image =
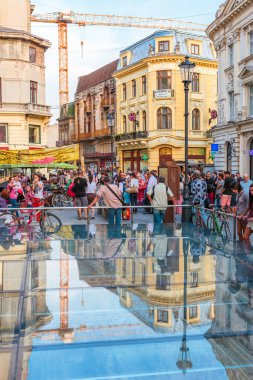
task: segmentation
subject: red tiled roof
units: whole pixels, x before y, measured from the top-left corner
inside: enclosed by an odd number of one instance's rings
[[[111,78],[113,72],[116,71],[118,63],[118,59],[114,61],[85,76],[79,77],[78,82],[76,93],[79,93],[86,90],[107,80]]]

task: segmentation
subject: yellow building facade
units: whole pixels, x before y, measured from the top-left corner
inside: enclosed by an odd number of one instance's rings
[[[129,47],[121,52],[117,71],[113,74],[116,80],[117,106],[116,142],[118,155],[118,165],[121,170],[141,170],[146,168],[154,169],[172,159],[179,164],[183,164],[185,159],[184,146],[184,109],[185,105],[184,90],[179,65],[187,54],[196,65],[193,81],[190,86],[189,99],[189,161],[195,164],[200,164],[212,163],[210,156],[210,150],[212,141],[209,130],[215,123],[214,117],[216,109],[217,87],[217,64],[214,47],[208,37],[173,31],[160,31]]]

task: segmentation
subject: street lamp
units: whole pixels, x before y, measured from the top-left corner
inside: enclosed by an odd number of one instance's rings
[[[186,56],[184,61],[179,66],[181,72],[182,80],[184,85],[185,99],[185,115],[184,113],[185,121],[185,171],[184,194],[184,200],[183,204],[190,207],[184,207],[182,214],[182,222],[191,222],[191,217],[190,198],[189,200],[190,195],[188,178],[189,174],[188,150],[188,126],[189,112],[188,108],[189,102],[189,86],[192,81],[192,78],[195,66],[195,63],[191,62],[190,61],[188,56]]]
[[[115,124],[115,118],[114,113],[108,113],[107,116],[107,120],[108,128],[110,129],[111,139],[111,163],[112,177],[112,181],[113,179],[113,168],[114,158],[113,141],[113,131]]]

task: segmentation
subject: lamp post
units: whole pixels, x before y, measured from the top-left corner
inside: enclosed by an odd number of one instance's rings
[[[183,196],[184,200],[183,204],[190,207],[184,207],[182,213],[182,222],[190,222],[191,220],[190,196],[188,177],[189,175],[188,149],[188,132],[189,110],[189,86],[192,81],[192,78],[195,66],[195,63],[191,62],[190,61],[188,56],[186,56],[184,61],[179,66],[181,72],[182,80],[184,85],[185,99],[185,111],[184,115],[185,119],[185,173],[184,192]]]
[[[115,124],[115,118],[114,113],[108,113],[107,116],[107,120],[108,128],[110,129],[111,141],[111,165],[112,181],[113,179],[113,171],[114,157],[113,140],[113,131]]]

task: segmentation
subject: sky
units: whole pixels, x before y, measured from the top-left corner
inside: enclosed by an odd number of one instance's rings
[[[32,0],[31,3],[37,5],[33,14],[42,14],[70,10],[80,13],[107,14],[127,16],[151,17],[158,18],[172,18],[201,23],[208,24],[214,20],[216,12],[223,0],[125,0],[125,1],[113,0]],[[120,51],[135,42],[153,33],[153,29],[143,29],[114,27],[88,26],[84,28],[76,25],[69,25],[68,30],[69,56],[69,77],[70,101],[73,101],[78,79],[79,76],[86,75],[104,65],[118,58]],[[58,80],[58,36],[56,24],[48,24],[32,23],[32,30],[33,33],[51,41],[52,45],[46,54],[46,103],[52,107],[53,121],[58,117],[59,111]],[[83,41],[83,53],[81,46],[81,41]]]

